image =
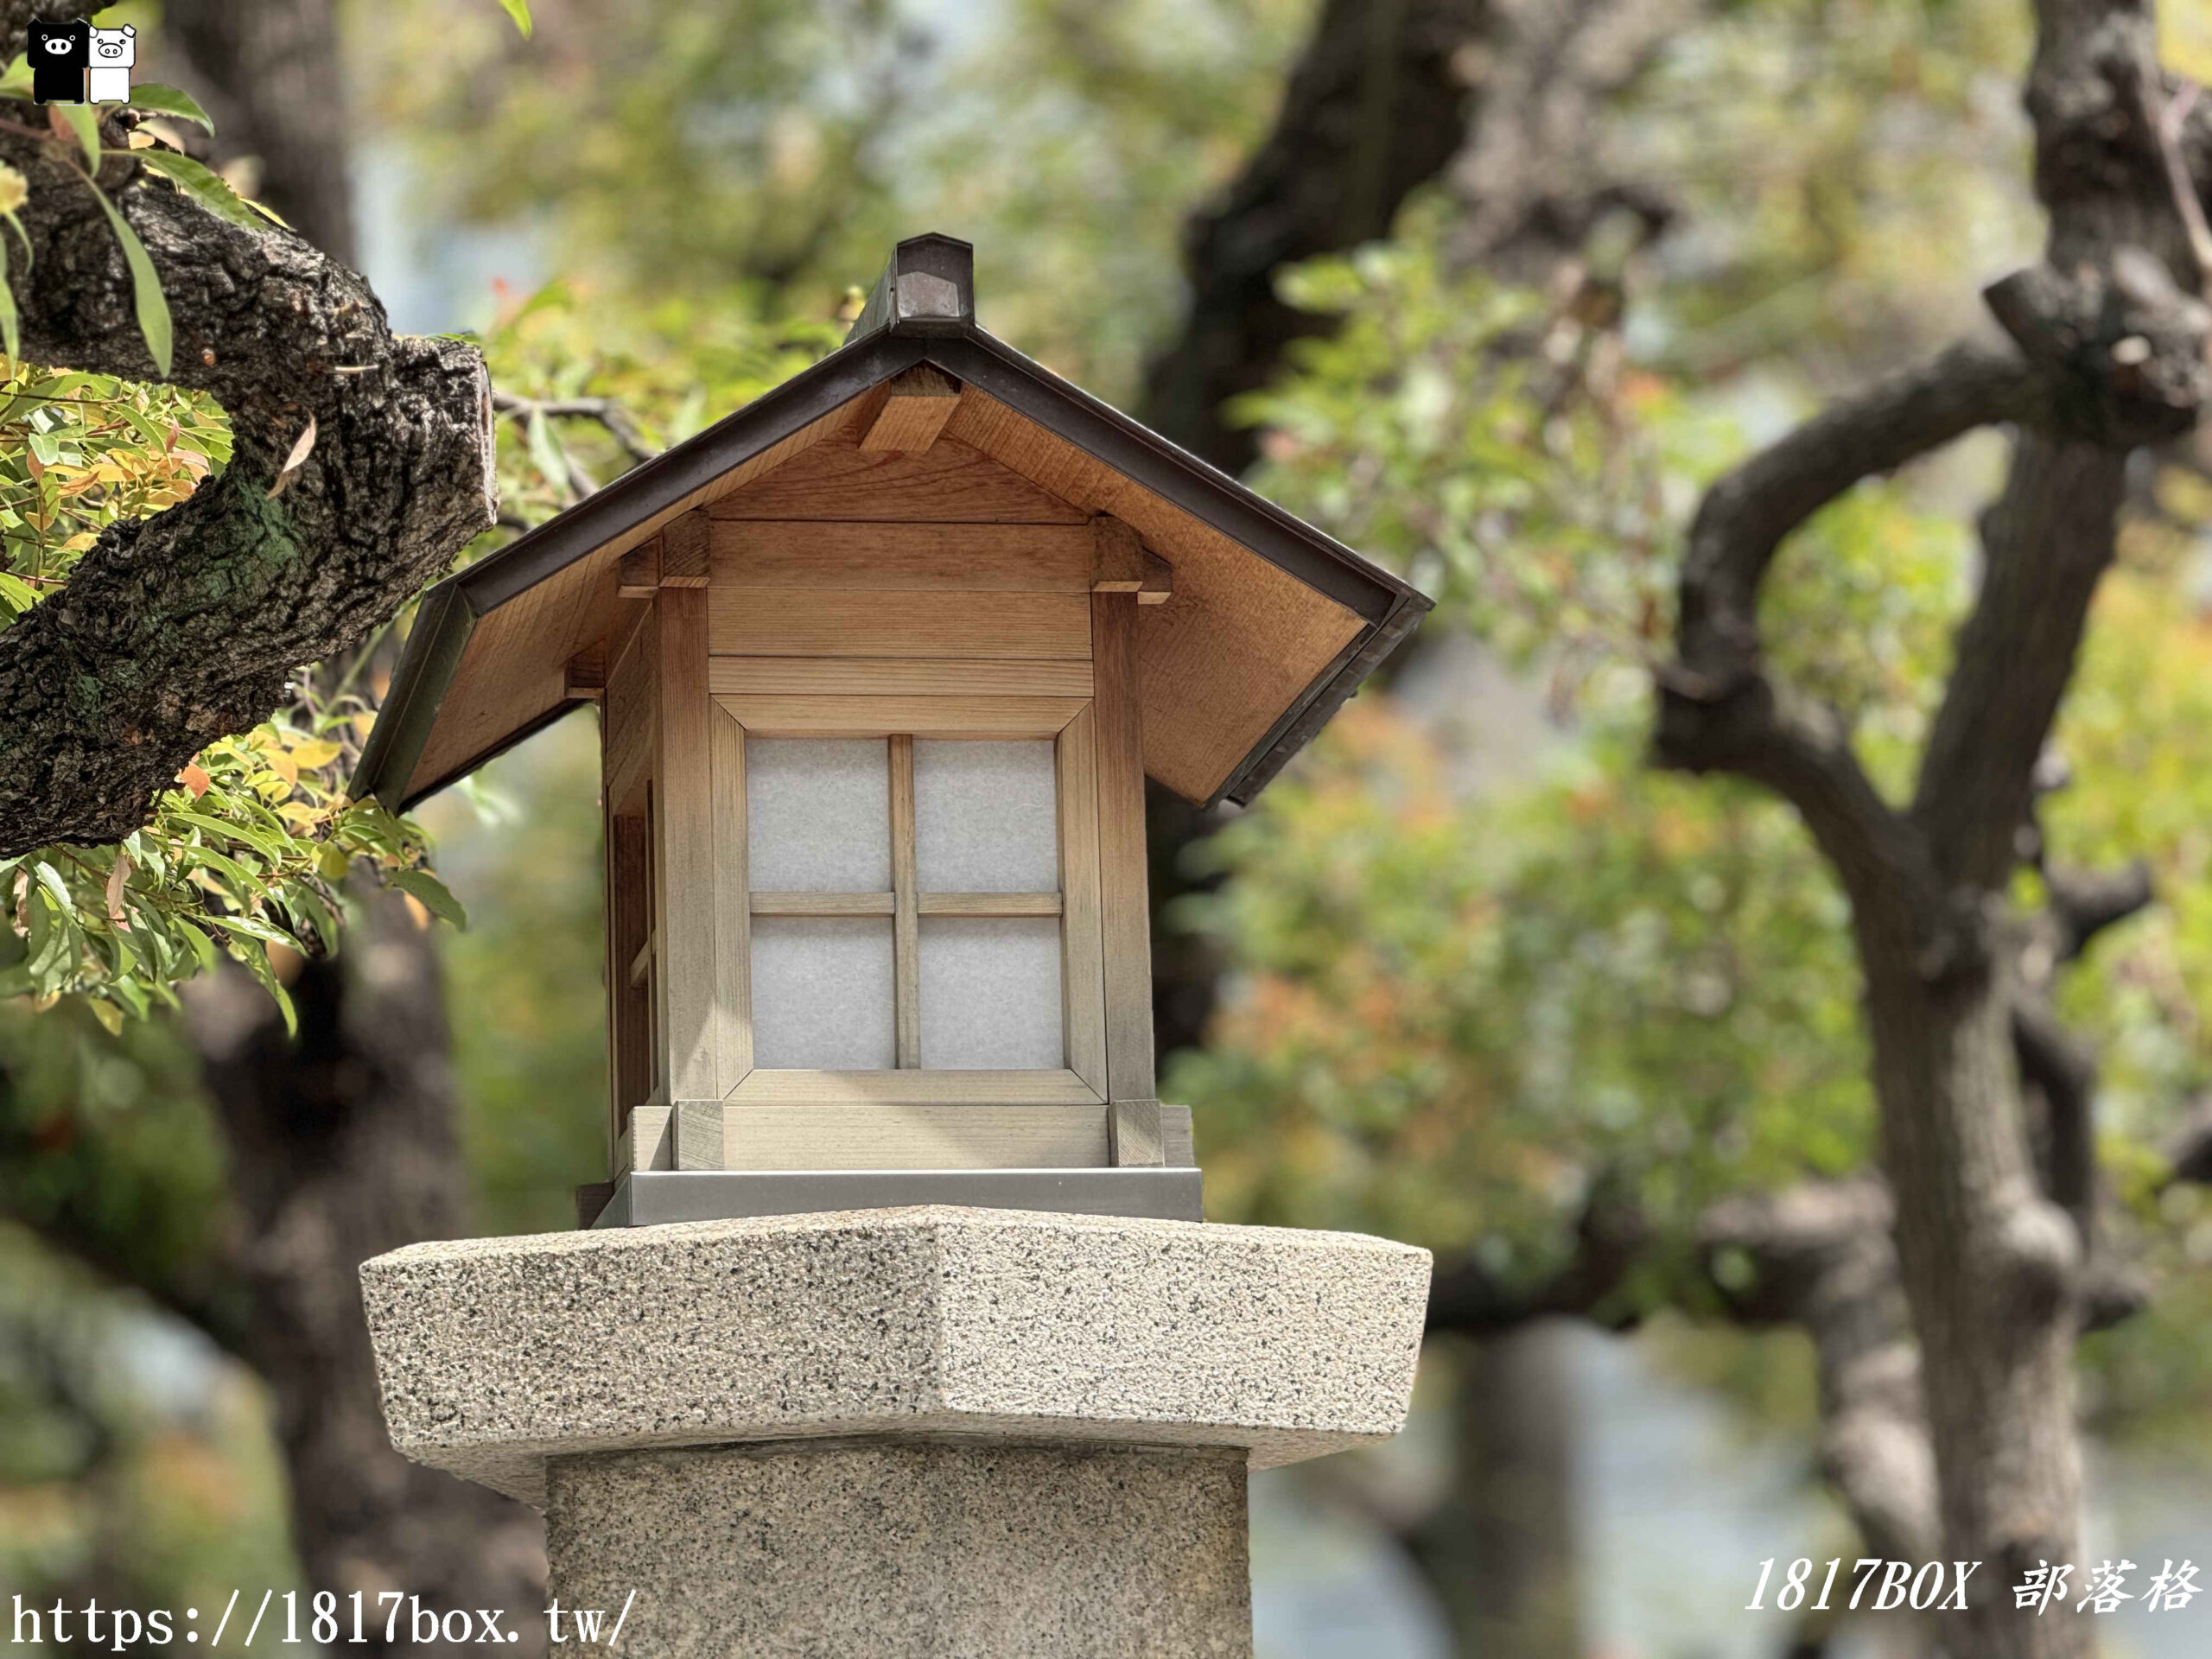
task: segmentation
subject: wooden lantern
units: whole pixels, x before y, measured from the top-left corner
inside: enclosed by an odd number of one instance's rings
[[[410,805],[585,701],[601,705],[607,888],[612,1182],[579,1196],[601,1224],[941,1202],[1198,1218],[1189,1111],[1157,1102],[1151,1012],[1144,777],[1199,804],[1249,800],[1427,610],[1420,593],[1015,353],[976,326],[969,245],[935,235],[900,244],[845,346],[765,397],[441,584],[427,597],[355,790]]]

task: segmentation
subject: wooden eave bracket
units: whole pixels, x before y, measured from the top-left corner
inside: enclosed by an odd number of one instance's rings
[[[563,670],[563,695],[566,699],[598,701],[604,696],[607,668],[607,645],[603,639],[586,646],[569,660]]]
[[[957,405],[962,390],[960,382],[932,365],[924,363],[904,371],[885,383],[883,397],[861,437],[859,448],[866,453],[923,453],[931,448]]]
[[[1144,546],[1137,530],[1125,522],[1107,514],[1094,518],[1094,556],[1093,592],[1134,592],[1141,606],[1165,603],[1173,596],[1173,566]]]
[[[657,536],[621,555],[618,576],[617,597],[626,600],[652,599],[657,595],[661,582],[663,553],[662,540]]]
[[[706,588],[709,584],[711,544],[710,518],[702,509],[694,508],[668,523],[659,533],[620,556],[616,595],[622,600],[653,599],[661,588]]]

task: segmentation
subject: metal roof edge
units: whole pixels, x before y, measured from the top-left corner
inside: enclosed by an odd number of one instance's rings
[[[846,345],[699,434],[614,480],[601,490],[430,589],[354,779],[353,793],[410,805],[558,718],[564,707],[543,714],[453,772],[417,790],[408,788],[476,620],[792,433],[911,365],[927,359],[1020,412],[1363,619],[1363,628],[1225,778],[1212,798],[1248,803],[1416,626],[1433,603],[1415,588],[988,334],[974,322],[971,296],[964,315],[870,321],[865,311]],[[927,267],[970,256],[967,244],[931,235],[900,243],[878,291],[910,262]]]
[[[351,791],[355,798],[401,797],[409,806],[432,791],[408,789],[475,620],[591,553],[634,524],[708,484],[791,433],[836,410],[923,357],[920,342],[878,334],[842,347],[685,442],[619,476],[596,493],[430,588],[356,772]],[[456,638],[447,637],[454,616],[465,616],[467,623]]]
[[[394,812],[406,810],[405,786],[423,753],[445,693],[464,653],[477,618],[450,577],[429,590],[385,697],[367,738],[349,791],[355,800],[375,798]]]

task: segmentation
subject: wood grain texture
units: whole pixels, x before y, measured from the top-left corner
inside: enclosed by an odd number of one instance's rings
[[[717,585],[709,589],[711,648],[717,655],[842,658],[1079,660],[1090,656],[1088,604],[1081,594],[1003,593],[983,599],[969,592],[903,592],[889,594],[798,588],[754,588]]]
[[[1009,740],[1053,736],[1088,705],[1083,699],[1068,698],[994,697],[815,697],[759,696],[715,698],[716,702],[749,731],[762,735],[871,736],[897,733],[912,735]]]
[[[931,448],[957,406],[960,394],[960,383],[937,367],[925,362],[902,372],[887,383],[880,403],[859,445],[862,452],[925,452]]]
[[[887,741],[892,866],[893,887],[893,984],[897,1065],[912,1071],[921,1066],[921,1038],[914,741],[911,734],[893,734]]]
[[[617,573],[623,554],[652,538],[664,524],[692,508],[742,486],[850,424],[854,412],[849,404],[824,416],[608,540],[604,545],[480,619],[441,709],[440,716],[408,783],[410,793],[446,777],[563,702],[563,665],[582,646],[613,633],[626,604],[618,594]]]
[[[964,893],[942,892],[918,894],[918,914],[924,917],[1003,918],[1058,917],[1064,912],[1063,898],[1059,893]]]
[[[1143,574],[1138,589],[1140,605],[1147,606],[1164,604],[1173,598],[1174,590],[1173,566],[1158,555],[1147,551],[1143,557]]]
[[[709,689],[718,696],[1015,696],[1088,699],[1093,689],[1090,661],[1015,661],[919,659],[753,658],[715,656],[709,662]]]
[[[966,444],[943,436],[924,454],[862,451],[850,435],[826,439],[757,481],[717,499],[707,510],[717,519],[760,519],[1084,524],[1091,516]]]
[[[712,771],[715,860],[715,1021],[716,1095],[726,1095],[752,1070],[753,1056],[750,936],[752,907],[748,893],[749,830],[743,732],[735,721],[717,708],[711,715],[710,761]]]
[[[1103,1099],[1071,1070],[961,1070],[942,1069],[859,1071],[770,1070],[756,1068],[728,1097],[737,1102],[833,1103],[919,1105],[936,1103],[1079,1105],[1103,1104]]]
[[[1090,588],[1093,538],[1084,527],[1062,524],[893,524],[823,520],[715,520],[713,529],[713,582],[717,587],[849,588],[891,592],[938,588],[1079,594]]]
[[[632,1109],[618,1146],[614,1171],[618,1175],[624,1171],[671,1169],[675,1167],[673,1114],[671,1107],[642,1105]]]
[[[1142,707],[1137,595],[1126,592],[1092,595],[1094,636],[1098,645],[1094,662],[1100,882],[1109,1097],[1115,1101],[1155,1099],[1144,780],[1145,729]]]
[[[749,895],[749,914],[756,916],[830,918],[892,916],[897,908],[894,893],[755,892]]]
[[[1124,521],[1103,513],[1092,521],[1093,561],[1090,588],[1097,592],[1136,592],[1141,588],[1145,574],[1145,552],[1136,531]]]
[[[1152,776],[1189,799],[1205,800],[1361,630],[1362,619],[1211,526],[971,385],[945,431],[1076,505],[1117,518],[1136,528],[1147,547],[1174,566],[1174,602],[1146,607],[1143,621],[1147,767]]]
[[[1103,1114],[1097,1105],[1007,1105],[972,1102],[918,1104],[784,1103],[733,1100],[725,1103],[721,1127],[724,1166],[752,1169],[1064,1168],[1106,1166],[1106,1137]]]
[[[650,600],[657,596],[663,571],[663,544],[657,537],[621,554],[618,567],[617,597],[625,600]]]
[[[1064,1027],[1069,1067],[1103,1097],[1108,1092],[1098,836],[1096,716],[1088,707],[1063,729],[1056,749],[1063,906],[1063,958]]]
[[[1186,1105],[1163,1103],[1160,1106],[1164,1160],[1166,1167],[1186,1168],[1196,1166],[1192,1108]]]
[[[656,776],[659,954],[658,987],[670,1099],[711,1098],[717,1082],[714,1007],[715,998],[715,831],[710,747],[714,706],[707,688],[707,594],[696,588],[663,588],[657,601],[658,736]]]
[[[606,690],[607,669],[607,646],[604,640],[588,645],[569,659],[563,671],[563,693],[572,700],[598,701]]]
[[[1160,1103],[1155,1100],[1116,1100],[1108,1107],[1108,1134],[1110,1160],[1116,1167],[1160,1167],[1165,1165],[1164,1140]]]
[[[652,1011],[649,989],[629,982],[626,967],[650,932],[652,899],[650,839],[643,814],[622,814],[610,818],[607,827],[607,927],[606,981],[613,988],[608,1052],[611,1135],[618,1141],[632,1112],[648,1099],[652,1088]]]
[[[709,585],[712,536],[711,522],[702,509],[695,508],[670,522],[659,538],[661,550],[660,582],[663,587],[696,588]]]
[[[672,1109],[673,1166],[682,1170],[717,1170],[728,1166],[725,1160],[725,1106],[722,1101],[677,1101]]]

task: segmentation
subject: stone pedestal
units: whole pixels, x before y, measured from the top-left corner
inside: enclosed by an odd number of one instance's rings
[[[1223,1656],[1250,1653],[1243,1472],[1388,1438],[1403,1423],[1429,1281],[1427,1253],[1358,1235],[926,1206],[412,1246],[364,1264],[363,1287],[392,1438],[401,1451],[544,1508],[555,1593],[567,1608],[630,1609],[620,1650],[636,1656]]]

